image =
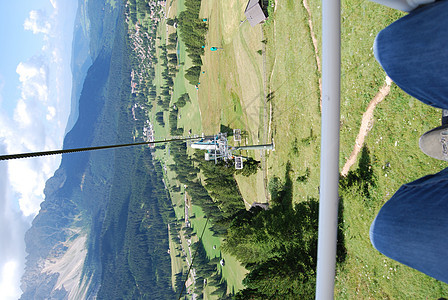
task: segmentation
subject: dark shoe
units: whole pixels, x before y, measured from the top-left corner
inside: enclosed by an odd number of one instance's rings
[[[433,129],[427,132],[420,137],[419,144],[421,150],[426,154],[431,157],[441,160],[448,161],[448,125],[444,125]]]

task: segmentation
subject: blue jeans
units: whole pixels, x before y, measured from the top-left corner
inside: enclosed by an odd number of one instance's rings
[[[439,1],[416,9],[404,17],[398,20],[380,32],[376,38],[374,45],[374,53],[377,60],[391,79],[404,91],[410,95],[427,104],[439,108],[448,109],[448,1]]]
[[[375,248],[385,255],[441,281],[448,283],[448,168],[434,175],[429,175],[402,186],[381,209],[371,226],[370,233],[371,242]],[[402,89],[410,95],[429,105],[439,108],[448,109],[448,0],[433,3],[415,10],[408,15],[398,20],[380,32],[375,41],[374,48],[375,56],[390,78]]]
[[[448,283],[448,167],[435,175],[429,175],[407,184],[403,185],[381,209],[370,228],[370,238],[374,247],[383,254],[397,261],[420,271],[434,278]]]

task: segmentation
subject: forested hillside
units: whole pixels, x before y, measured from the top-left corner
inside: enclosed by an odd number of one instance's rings
[[[110,179],[103,178],[103,182],[111,188],[105,200],[104,205],[92,220],[92,235],[89,251],[89,259],[101,272],[100,287],[97,295],[98,299],[149,298],[156,294],[158,299],[172,299],[173,293],[170,283],[171,271],[168,250],[168,232],[167,225],[172,209],[160,176],[161,166],[153,164],[149,148],[127,148],[111,152],[108,158],[100,158],[91,164],[91,168],[98,177],[107,172],[107,168],[113,164],[113,172]],[[131,96],[129,75],[131,72],[128,41],[124,24],[124,16],[122,16],[116,30],[107,94],[108,109],[104,111],[99,128],[103,128],[110,135],[115,137],[115,143],[123,143],[132,142],[135,130],[141,127],[142,119],[134,120],[132,108],[136,99]],[[105,135],[98,135],[97,145],[106,143]],[[89,264],[85,264],[87,273]]]
[[[168,252],[168,234],[167,223],[174,214],[162,182],[155,169],[158,165],[153,165],[150,149],[140,150],[135,149],[119,154],[110,201],[102,228],[99,244],[102,270],[101,288],[98,294],[98,299],[128,299],[132,298],[157,299],[173,299],[175,295],[171,288],[171,275],[170,260]]]

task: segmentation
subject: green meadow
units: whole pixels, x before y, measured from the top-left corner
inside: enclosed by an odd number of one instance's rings
[[[448,286],[383,256],[372,247],[369,240],[370,225],[379,209],[401,185],[428,174],[437,172],[446,167],[446,163],[429,158],[419,150],[418,141],[420,135],[440,124],[440,111],[425,105],[401,91],[396,85],[392,84],[391,91],[375,109],[372,123],[364,144],[365,150],[357,156],[361,163],[352,166],[351,170],[356,174],[365,174],[367,165],[370,176],[353,185],[342,184],[340,191],[341,206],[340,213],[342,219],[341,226],[346,253],[337,267],[335,299],[434,299],[448,295]],[[274,95],[273,128],[276,151],[269,156],[269,165],[273,175],[284,173],[283,165],[290,161],[295,176],[300,178],[309,166],[309,176],[306,182],[299,180],[294,184],[294,200],[299,201],[308,197],[317,197],[319,182],[320,127],[319,94],[316,85],[319,75],[314,57],[308,22],[310,17],[302,2],[279,2],[273,20],[264,28],[276,43],[268,43],[268,56],[271,62],[271,89],[279,92]],[[344,165],[353,149],[363,115],[369,103],[384,84],[386,75],[373,56],[373,44],[376,34],[404,14],[367,1],[342,1],[342,57],[341,74],[340,169]],[[321,13],[319,1],[309,1],[314,34],[318,39],[318,53],[321,54]],[[368,193],[363,192],[364,187],[368,188]],[[297,51],[292,51],[291,47],[297,47]]]

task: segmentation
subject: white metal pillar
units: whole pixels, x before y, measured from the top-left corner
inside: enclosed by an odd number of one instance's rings
[[[338,212],[339,148],[340,104],[340,80],[341,46],[340,0],[322,0],[322,109],[321,132],[321,155],[319,220],[317,266],[316,299],[334,299],[334,285],[336,258]]]

